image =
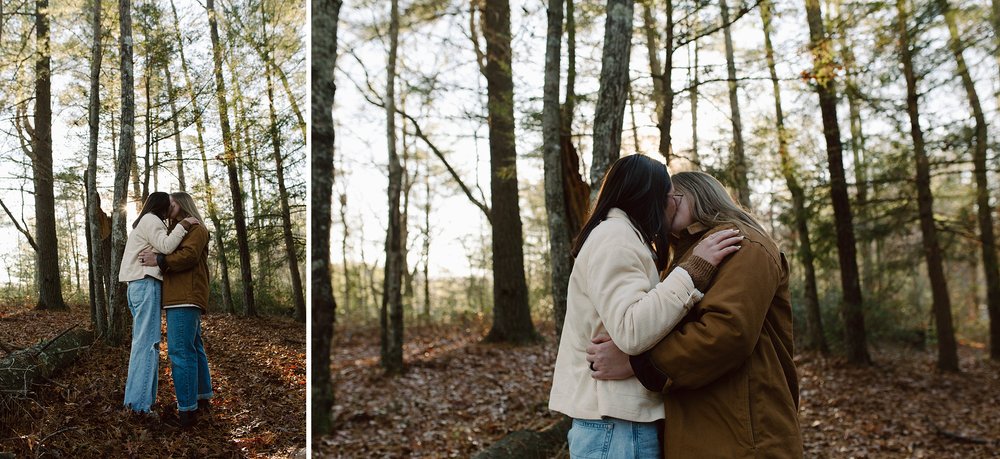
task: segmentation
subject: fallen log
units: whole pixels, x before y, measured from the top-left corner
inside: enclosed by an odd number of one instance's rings
[[[28,394],[33,384],[42,379],[47,379],[76,359],[80,350],[87,348],[93,343],[94,337],[92,331],[81,329],[70,329],[52,339],[10,354],[0,360],[0,394]]]
[[[474,459],[549,459],[565,448],[567,435],[572,423],[570,417],[566,417],[543,431],[536,431],[524,430],[512,432],[476,455]]]

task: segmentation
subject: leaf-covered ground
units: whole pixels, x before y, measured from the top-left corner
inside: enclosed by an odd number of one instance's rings
[[[219,314],[203,316],[203,337],[209,361],[215,394],[210,417],[200,419],[197,428],[189,431],[166,426],[158,419],[148,420],[133,416],[121,408],[127,371],[129,346],[114,348],[98,344],[84,351],[72,366],[40,385],[28,396],[0,400],[6,413],[0,420],[0,453],[13,453],[20,458],[46,455],[67,457],[296,457],[305,453],[305,326],[288,319],[272,317],[251,319]],[[19,347],[26,347],[57,335],[74,324],[89,328],[89,312],[84,306],[72,308],[70,312],[40,312],[18,307],[0,307],[0,341]],[[161,345],[160,375],[157,402],[154,408],[162,417],[176,414],[176,407],[164,335]]]
[[[480,343],[488,328],[480,323],[447,326],[419,326],[406,329],[405,361],[410,367],[404,376],[385,377],[378,365],[379,331],[338,326],[333,344],[332,367],[335,384],[334,433],[314,439],[313,452],[322,457],[468,457],[514,430],[545,428],[559,419],[546,408],[555,351],[553,332],[545,332],[545,343],[521,347]],[[835,358],[826,359],[814,354],[803,354],[797,359],[802,395],[800,418],[808,457],[949,458],[1000,457],[1000,364],[988,361],[983,350],[961,348],[963,374],[941,374],[934,369],[934,353],[903,350],[874,352],[875,366],[856,369]],[[551,324],[542,324],[540,330],[552,330]]]

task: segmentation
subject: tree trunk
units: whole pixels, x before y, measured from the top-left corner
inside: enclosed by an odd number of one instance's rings
[[[423,291],[424,295],[423,316],[429,323],[431,316],[430,284],[429,275],[429,260],[431,237],[430,215],[431,211],[430,164],[429,157],[427,157],[424,179],[425,198],[424,207],[423,249]]]
[[[690,73],[691,86],[689,98],[690,96],[692,124],[692,149],[690,161],[697,169],[701,169],[701,162],[698,149],[698,104],[700,79],[699,70],[699,43],[697,39],[693,39],[691,44],[693,49],[693,63]]]
[[[219,263],[222,280],[222,291],[224,310],[228,313],[236,313],[232,297],[228,261],[222,237],[222,228],[212,191],[206,149],[204,141],[204,129],[197,97],[184,54],[183,40],[179,30],[179,20],[173,0],[171,0],[171,5],[175,27],[174,31],[187,91],[191,100],[191,106],[196,128],[197,140],[203,167],[203,175],[205,190],[205,198],[207,205],[209,217],[213,224],[216,250],[219,258]]]
[[[112,273],[119,273],[127,239],[126,226],[127,215],[126,211],[129,175],[134,165],[134,95],[133,50],[131,14],[131,0],[119,0],[120,32],[121,111],[121,129],[118,159],[116,166],[112,222]],[[115,346],[120,345],[128,334],[129,325],[126,301],[126,285],[115,278],[110,296],[110,306],[108,332],[105,338],[109,344]]]
[[[926,263],[933,296],[933,311],[937,330],[938,352],[938,366],[940,370],[957,372],[959,368],[956,344],[952,322],[951,305],[944,269],[941,249],[938,241],[933,212],[933,196],[931,192],[930,165],[919,120],[918,94],[917,81],[913,66],[911,45],[905,0],[897,0],[900,57],[907,88],[907,111],[909,118],[916,163],[916,183],[918,198],[919,217]]]
[[[790,154],[788,146],[789,135],[784,127],[784,117],[780,94],[780,87],[776,69],[773,48],[771,40],[771,26],[772,16],[770,0],[761,0],[760,10],[763,23],[765,54],[773,89],[775,100],[776,126],[778,146],[782,174],[792,196],[793,212],[799,239],[799,256],[804,269],[805,285],[806,331],[806,348],[813,350],[817,350],[825,355],[829,353],[829,348],[824,335],[819,304],[813,254],[808,223],[808,215],[805,203],[805,192],[796,177],[796,169]]]
[[[181,133],[179,125],[179,115],[176,105],[176,99],[177,95],[173,83],[169,65],[165,65],[164,70],[171,113],[171,120],[174,132],[173,135],[175,143],[175,148],[177,172],[178,184],[179,190],[187,190],[184,167],[183,152],[181,141]]]
[[[100,122],[100,74],[103,51],[101,43],[101,0],[94,0],[92,22],[93,38],[91,52],[90,85],[88,116],[89,128],[88,157],[88,165],[86,174],[87,230],[89,245],[88,257],[91,274],[92,293],[91,298],[93,314],[94,332],[101,336],[105,333],[107,325],[108,294],[104,280],[109,267],[103,263],[105,257],[101,231],[101,219],[98,213],[99,196],[96,183],[97,163],[97,156]]]
[[[660,92],[654,96],[662,98],[661,109],[658,115],[658,125],[660,133],[659,150],[665,161],[669,165],[673,155],[672,148],[672,139],[671,135],[673,102],[675,94],[671,85],[673,63],[674,39],[673,14],[673,0],[666,0],[666,34],[664,42],[665,56],[663,68],[659,75],[654,75],[654,79],[658,77],[661,81]]]
[[[640,0],[643,11],[643,29],[646,41],[647,54],[649,63],[649,67],[653,85],[653,100],[656,119],[659,120],[663,109],[662,104],[662,98],[663,90],[662,85],[664,80],[660,74],[661,65],[658,56],[659,40],[654,17],[652,11],[652,5],[654,0]]]
[[[837,34],[840,41],[841,57],[845,70],[845,91],[848,102],[854,172],[857,199],[856,204],[857,213],[861,231],[862,247],[871,247],[871,242],[868,235],[871,222],[868,216],[868,197],[867,156],[865,149],[865,141],[860,106],[862,95],[855,80],[855,75],[857,71],[855,55],[848,39],[847,19],[840,16],[839,11],[842,0],[837,0],[838,17],[835,22],[837,29]],[[870,294],[873,290],[871,285],[874,269],[872,251],[867,251],[862,252],[861,284]]]
[[[389,30],[389,48],[385,102],[387,127],[388,167],[388,226],[385,245],[386,260],[380,316],[381,332],[381,365],[388,374],[401,374],[403,369],[402,275],[403,268],[401,231],[400,198],[403,172],[396,146],[396,132],[395,119],[396,115],[395,86],[399,25],[398,0],[392,0]]]
[[[729,95],[731,110],[731,119],[734,142],[733,146],[732,169],[733,177],[739,203],[747,209],[751,208],[749,188],[742,130],[741,112],[739,106],[738,92],[739,86],[737,80],[731,30],[731,26],[727,0],[719,0],[723,26]]]
[[[146,46],[145,61],[143,67],[145,106],[144,128],[145,133],[144,150],[144,167],[142,177],[142,193],[140,201],[144,203],[148,197],[150,192],[149,188],[151,173],[154,165],[151,165],[150,158],[151,154],[153,124],[152,119],[152,107],[150,82],[152,70],[151,55],[151,46]],[[146,40],[150,40],[147,35]]]
[[[299,270],[297,252],[295,246],[290,215],[289,199],[284,179],[284,168],[280,145],[280,137],[274,105],[273,79],[269,67],[265,65],[270,123],[270,133],[272,138],[273,152],[273,159],[276,165],[275,177],[278,187],[284,239],[296,315],[296,320],[304,323],[306,319],[306,312],[303,286]],[[267,41],[266,28],[266,17],[262,17],[265,35],[265,42]]]
[[[563,10],[563,0],[549,0],[547,11],[548,16],[542,114],[543,134],[543,155],[545,200],[548,226],[551,270],[550,268],[554,320],[557,337],[561,337],[562,328],[566,312],[566,301],[569,278],[574,260],[570,253],[571,243],[566,212],[567,208],[563,181],[562,144],[560,138],[560,122],[559,89]]]
[[[629,77],[628,73],[631,44],[634,1],[630,0],[608,0],[598,97],[595,110],[592,161],[590,174],[591,192],[591,201],[594,201],[608,168],[620,155],[621,136],[626,98],[626,88]]]
[[[47,380],[75,360],[81,349],[92,345],[94,337],[94,331],[80,329],[71,329],[50,340],[10,354],[0,360],[0,393],[25,395],[31,392],[32,385],[41,380]]]
[[[336,301],[333,295],[330,265],[330,237],[335,135],[332,113],[336,87],[334,77],[337,53],[337,26],[342,0],[314,0],[311,4],[311,30],[330,31],[315,35],[312,40],[311,59],[312,88],[311,95],[311,129],[312,133],[311,168],[312,190],[310,208],[312,214],[311,225],[310,269],[311,273],[311,343],[312,353],[311,378],[311,424],[314,434],[322,435],[328,433],[331,427],[331,411],[334,401],[334,396],[330,368],[331,345],[334,332],[334,321]]]
[[[590,187],[589,183],[581,173],[581,160],[572,139],[572,129],[576,100],[575,88],[576,70],[576,61],[574,0],[565,0],[566,6],[567,64],[567,71],[566,92],[564,102],[560,108],[560,132],[563,192],[566,205],[567,229],[570,240],[574,239],[579,231],[583,226],[589,213]]]
[[[993,360],[1000,361],[1000,273],[998,269],[997,250],[993,222],[989,200],[988,170],[986,162],[988,145],[986,120],[976,89],[963,55],[964,45],[958,31],[954,14],[947,0],[936,0],[940,10],[946,21],[949,31],[949,47],[957,64],[957,69],[967,96],[975,123],[975,147],[973,153],[974,174],[977,186],[976,197],[982,255],[987,291],[987,304],[990,320],[990,355]]]
[[[37,53],[35,61],[35,98],[34,115],[35,121],[32,150],[33,154],[32,160],[35,191],[35,239],[38,245],[37,256],[37,271],[39,294],[36,310],[67,310],[63,297],[60,279],[58,245],[56,231],[52,144],[51,73],[50,65],[51,59],[49,32],[49,7],[48,0],[36,0],[35,24]]]
[[[216,91],[224,149],[224,161],[228,170],[230,189],[232,196],[235,228],[237,241],[239,249],[241,274],[243,285],[243,313],[247,316],[257,316],[254,298],[252,269],[248,244],[248,235],[242,193],[236,163],[236,153],[233,148],[225,91],[225,85],[222,72],[222,51],[219,38],[216,14],[214,7],[214,0],[208,0],[207,5],[213,56]]]
[[[508,0],[486,2],[484,12],[484,31],[487,47],[487,62],[483,73],[487,80],[492,209],[491,213],[493,258],[492,263],[494,279],[493,292],[494,320],[486,341],[522,343],[535,340],[537,336],[531,319],[524,265],[522,227],[519,211],[516,159],[510,19],[510,8]],[[621,116],[618,133],[620,138]]]
[[[340,208],[339,206],[340,217],[343,224],[343,238],[341,241],[342,255],[344,274],[344,293],[342,305],[345,312],[350,312],[352,291],[351,271],[347,256],[348,251],[349,225],[347,218],[347,196],[345,192],[339,195]],[[361,274],[356,271],[358,278],[358,286],[362,285]],[[360,305],[364,306],[364,302],[359,298]],[[358,291],[363,292],[363,288]]]
[[[843,296],[842,313],[844,322],[845,344],[848,363],[866,365],[871,362],[866,343],[862,295],[859,282],[853,222],[842,159],[842,146],[836,109],[837,97],[833,79],[835,70],[831,57],[829,40],[824,30],[820,8],[817,0],[806,0],[806,9],[810,35],[810,48],[813,58],[813,84],[818,95],[822,117],[830,177],[830,190],[834,213]]]

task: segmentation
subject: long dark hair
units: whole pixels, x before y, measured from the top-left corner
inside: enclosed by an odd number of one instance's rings
[[[576,257],[594,228],[607,217],[608,212],[613,208],[618,208],[625,212],[640,232],[644,243],[649,244],[656,254],[656,265],[659,271],[665,269],[669,258],[668,235],[665,218],[668,195],[672,187],[670,177],[665,165],[644,155],[634,154],[619,159],[610,167],[603,180],[596,202],[591,213],[576,239],[571,254]]]
[[[147,214],[151,213],[153,214],[162,220],[166,218],[170,204],[170,195],[165,192],[152,192],[147,198],[143,205],[137,218],[132,225],[133,229],[137,227],[141,219]]]

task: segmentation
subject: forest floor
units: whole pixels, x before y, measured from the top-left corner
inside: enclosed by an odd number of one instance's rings
[[[403,356],[409,370],[403,375],[391,378],[384,376],[379,366],[379,330],[338,325],[333,344],[332,366],[335,388],[334,433],[314,438],[313,452],[322,457],[469,457],[515,430],[542,429],[559,421],[559,416],[546,408],[556,350],[551,324],[541,324],[545,341],[534,345],[518,347],[480,343],[489,325],[471,321],[463,324],[414,326],[407,329]],[[1000,364],[989,361],[984,350],[965,346],[960,349],[962,374],[943,374],[935,370],[935,353],[902,349],[875,350],[873,367],[859,368],[849,366],[841,359],[805,353],[796,358],[801,388],[800,419],[807,457],[952,458],[1000,457]],[[568,457],[564,448],[559,457]]]
[[[97,344],[85,350],[74,364],[40,385],[30,395],[0,399],[4,413],[0,418],[0,458],[7,452],[19,457],[39,457],[44,455],[75,457],[304,457],[306,384],[304,325],[285,318],[245,318],[221,314],[210,314],[203,317],[203,338],[208,356],[215,396],[210,417],[200,418],[196,429],[182,430],[164,425],[159,419],[145,420],[130,414],[122,406],[130,346],[113,347]],[[22,348],[50,339],[74,325],[90,328],[90,317],[85,305],[72,307],[69,312],[32,311],[27,307],[0,306],[0,341]],[[176,407],[165,336],[161,343],[160,370],[157,402],[152,408],[163,416],[175,415]]]

